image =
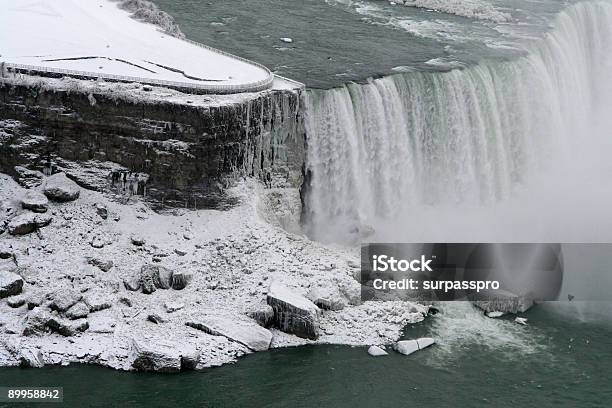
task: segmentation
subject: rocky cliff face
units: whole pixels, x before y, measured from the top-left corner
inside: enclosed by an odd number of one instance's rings
[[[40,171],[47,174],[62,171],[82,186],[101,191],[112,189],[125,193],[146,195],[147,199],[157,204],[195,208],[217,208],[232,205],[232,199],[225,194],[226,188],[236,177],[250,176],[259,178],[269,186],[282,187],[298,187],[301,183],[304,148],[304,134],[300,108],[301,90],[281,89],[237,96],[213,97],[190,95],[133,84],[82,84],[86,82],[65,80],[0,81],[0,171],[11,175],[24,185],[35,184]]]

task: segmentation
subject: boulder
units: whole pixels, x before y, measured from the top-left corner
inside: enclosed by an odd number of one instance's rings
[[[50,309],[56,310],[60,312],[65,312],[74,305],[81,300],[82,296],[79,292],[71,289],[61,289],[49,295],[51,301],[49,305]]]
[[[151,264],[146,264],[141,267],[140,276],[140,281],[143,293],[148,294],[153,293],[157,288],[164,289],[168,289],[172,287],[173,275],[173,271],[162,266]]]
[[[45,365],[44,360],[42,354],[40,350],[33,347],[27,346],[20,349],[19,354],[19,362],[21,367],[36,368],[40,368]]]
[[[87,260],[88,264],[97,267],[104,272],[108,272],[114,265],[114,263],[110,260],[102,260],[98,258],[92,257],[88,257]]]
[[[265,327],[270,327],[274,320],[274,310],[270,305],[266,304],[262,304],[257,307],[248,312],[247,311],[247,316],[255,320],[260,326]]]
[[[47,326],[52,330],[66,337],[74,336],[77,333],[86,331],[89,326],[88,321],[85,319],[72,320],[68,321],[60,318],[56,316],[51,316],[51,319],[47,322]]]
[[[37,191],[30,190],[25,193],[21,200],[22,208],[30,210],[34,212],[43,213],[48,210],[48,201],[47,197],[43,194]]]
[[[295,293],[284,285],[274,281],[270,285],[267,296],[267,303],[274,309],[274,325],[284,332],[291,333],[303,338],[314,339],[318,338],[318,317],[320,310],[317,306],[305,297]]]
[[[10,234],[15,235],[24,235],[33,232],[39,228],[46,226],[50,224],[52,220],[51,216],[39,214],[31,213],[25,213],[11,219],[8,225],[8,230]]]
[[[76,200],[80,194],[80,189],[76,183],[68,178],[64,173],[57,173],[47,178],[45,184],[43,192],[50,200],[61,202],[66,202]]]
[[[23,281],[22,277],[14,273],[6,271],[0,271],[0,299],[20,294],[23,288]]]
[[[42,308],[37,307],[28,314],[25,321],[23,332],[22,334],[25,336],[38,335],[44,334],[48,329],[48,323],[52,318],[51,314],[46,310]]]
[[[180,271],[179,272],[175,272],[172,276],[172,288],[175,290],[181,290],[185,288],[188,284],[192,277],[190,273]]]
[[[377,346],[370,346],[368,349],[368,354],[371,356],[377,357],[378,356],[384,356],[389,354],[382,348]]]
[[[74,320],[86,317],[89,313],[89,308],[84,302],[80,301],[79,301],[68,309],[65,314],[69,319]]]
[[[240,343],[254,351],[263,351],[269,348],[272,338],[272,333],[251,320],[242,319],[228,316],[205,315],[201,317],[187,321],[186,325],[216,336],[223,336],[233,341]]]
[[[136,246],[142,246],[144,245],[146,241],[145,240],[142,236],[134,234],[130,237],[131,241],[132,244]]]
[[[134,358],[131,366],[137,370],[146,371],[164,372],[168,373],[181,371],[182,365],[182,358],[181,347],[177,344],[168,341],[160,340],[155,342],[151,341],[137,340],[133,339],[132,344],[132,354]]]
[[[529,293],[523,294],[516,294],[509,291],[498,289],[500,290],[482,290],[478,293],[471,294],[467,297],[472,301],[474,305],[487,312],[517,313],[522,313],[531,308],[534,304],[533,296]]]
[[[405,355],[409,355],[417,351],[421,350],[434,344],[435,340],[432,338],[418,338],[420,339],[399,341],[393,345],[393,349],[398,352]]]
[[[139,276],[133,275],[128,277],[124,278],[123,282],[126,289],[132,291],[136,291],[140,290],[141,286],[141,280]]]
[[[19,295],[17,296],[12,296],[7,299],[7,303],[9,307],[16,308],[18,308],[22,306],[26,303],[26,297],[23,295]]]
[[[108,217],[108,211],[106,207],[102,204],[100,203],[96,203],[94,206],[96,210],[96,212],[102,219],[106,220]]]
[[[112,303],[110,298],[100,293],[93,292],[86,294],[83,300],[88,307],[90,312],[91,313],[111,308]]]
[[[149,314],[147,318],[147,320],[156,324],[165,323],[166,321],[167,320],[163,318],[157,314]]]

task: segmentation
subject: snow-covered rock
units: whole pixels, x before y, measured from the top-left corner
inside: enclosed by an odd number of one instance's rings
[[[199,352],[195,347],[185,344],[179,344],[165,340],[148,340],[132,339],[131,351],[133,360],[132,367],[138,370],[144,371],[167,372],[178,372],[182,369],[193,369],[199,358]]]
[[[516,317],[514,321],[519,324],[523,325],[527,325],[527,318],[520,317]]]
[[[27,346],[20,349],[20,354],[19,358],[20,362],[20,366],[25,367],[36,368],[40,368],[45,365],[43,357],[41,351],[36,348]]]
[[[185,288],[188,284],[192,277],[191,275],[185,272],[181,271],[177,271],[172,274],[172,289],[177,290],[181,290]]]
[[[22,277],[14,273],[6,271],[0,271],[0,299],[10,296],[17,295],[21,293],[23,286],[23,281]]]
[[[284,37],[280,38],[280,42],[281,41],[285,43],[293,43],[293,39],[288,37]]]
[[[17,296],[12,296],[7,298],[7,302],[8,306],[14,308],[18,308],[22,306],[26,303],[26,297],[23,295],[19,295]]]
[[[307,298],[320,308],[326,310],[331,310],[335,311],[342,310],[346,306],[346,302],[342,296],[337,289],[330,286],[324,287],[316,287],[311,289],[307,295]]]
[[[368,348],[368,354],[371,356],[377,357],[378,356],[384,356],[389,354],[385,351],[385,350],[380,347],[376,346],[373,345]]]
[[[243,319],[227,316],[206,315],[187,321],[186,325],[213,335],[222,336],[242,344],[254,351],[263,351],[269,348],[272,337],[272,333],[252,320]]]
[[[280,283],[273,281],[269,288],[267,296],[267,303],[274,309],[274,323],[276,327],[285,332],[294,334],[300,337],[312,339],[318,338],[319,333],[318,320],[319,308],[307,298],[296,293]]]
[[[79,301],[68,309],[65,314],[69,319],[74,320],[86,317],[89,313],[89,308],[84,302],[80,301]]]
[[[399,341],[393,345],[394,350],[400,353],[405,355],[409,355],[417,351],[421,350],[434,344],[435,340],[431,338],[426,337],[413,340],[407,340]]]
[[[52,220],[52,217],[47,215],[41,214],[29,213],[25,213],[11,219],[8,225],[8,230],[11,235],[24,235],[33,232],[37,229],[46,226],[50,224]]]
[[[76,200],[80,194],[80,189],[76,183],[68,178],[64,173],[57,173],[47,178],[43,190],[45,195],[51,200],[59,202],[66,202]]]
[[[51,293],[49,297],[51,301],[49,305],[50,309],[56,310],[60,312],[65,312],[72,306],[81,300],[82,296],[80,293],[72,289],[64,288]]]
[[[28,190],[22,198],[21,200],[21,204],[23,208],[36,212],[43,213],[47,211],[48,207],[48,198],[43,194],[37,191],[33,190]]]

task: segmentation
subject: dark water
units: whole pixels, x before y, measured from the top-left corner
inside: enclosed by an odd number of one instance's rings
[[[436,331],[436,325],[441,322],[448,327],[444,311],[422,323],[406,328],[406,337],[430,334],[444,336],[442,344],[407,357],[392,352],[389,356],[378,358],[367,356],[366,349],[340,346],[314,346],[276,350],[254,354],[242,359],[236,364],[210,369],[204,372],[190,372],[171,375],[120,372],[93,366],[52,367],[41,369],[0,368],[0,385],[33,386],[64,386],[64,406],[77,407],[161,407],[170,406],[193,407],[515,407],[612,407],[612,326],[601,321],[592,322],[581,320],[575,310],[559,314],[547,307],[539,307],[527,313],[530,326],[521,326],[509,321],[492,320],[493,324],[505,327],[494,340],[483,330],[479,338],[478,327],[471,327],[472,312],[456,320],[458,337]],[[513,340],[500,343],[504,330],[521,334]],[[534,349],[519,343],[533,336],[539,345]],[[464,328],[469,335],[459,334]]]

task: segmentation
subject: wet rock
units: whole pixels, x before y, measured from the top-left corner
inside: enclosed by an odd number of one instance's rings
[[[6,271],[0,271],[0,299],[20,294],[22,291],[23,285],[23,281],[22,277],[14,273]]]
[[[50,308],[61,312],[65,312],[72,306],[81,300],[82,296],[79,292],[73,291],[75,290],[65,288],[52,293],[49,297],[51,301],[49,305]]]
[[[147,318],[147,320],[156,324],[165,323],[166,321],[167,320],[163,318],[157,314],[149,314]]]
[[[267,303],[274,309],[274,325],[284,332],[291,333],[303,338],[314,339],[318,338],[318,316],[320,309],[313,303],[305,297],[295,293],[286,287],[276,282],[272,282],[269,288],[267,299]]]
[[[435,340],[432,338],[420,338],[415,340],[407,340],[399,341],[394,344],[393,349],[399,353],[406,355],[409,355],[417,351],[421,350],[434,344]]]
[[[89,313],[89,308],[84,302],[80,301],[79,301],[68,309],[65,314],[69,319],[74,320],[86,317]]]
[[[274,310],[270,305],[266,304],[262,304],[247,313],[247,317],[248,316],[256,321],[260,326],[265,327],[269,327],[273,324],[274,318]]]
[[[43,192],[50,200],[61,202],[66,202],[76,200],[80,194],[80,189],[76,183],[68,178],[64,173],[57,173],[47,178],[45,184]]]
[[[380,347],[376,346],[370,346],[368,349],[368,354],[371,356],[377,357],[378,356],[384,356],[389,354],[385,351],[385,350]]]
[[[108,272],[114,266],[113,262],[109,260],[105,261],[98,258],[89,257],[91,258],[87,258],[87,262],[91,265],[97,267],[104,272]]]
[[[40,350],[33,347],[27,346],[20,349],[19,363],[21,367],[34,368],[40,368],[45,365],[44,360],[42,354]]]
[[[50,224],[52,220],[52,217],[47,215],[31,213],[25,213],[15,217],[9,222],[8,226],[8,230],[10,234],[15,235],[24,235],[33,232],[39,228],[41,228]]]
[[[166,302],[164,305],[165,310],[166,308],[167,313],[172,313],[179,310],[184,308],[186,306],[182,303],[176,302]]]
[[[18,308],[26,304],[26,298],[23,294],[18,296],[13,296],[8,298],[7,301],[8,306],[12,307],[13,308]]]
[[[269,348],[272,337],[272,333],[251,320],[241,319],[235,317],[211,315],[205,315],[188,321],[187,320],[186,325],[216,336],[224,336],[245,346],[254,351],[263,351]]]
[[[24,195],[21,200],[21,204],[24,209],[27,209],[35,212],[42,213],[46,212],[48,209],[48,201],[47,197],[43,194],[37,191],[29,190]]]
[[[187,286],[191,279],[191,275],[189,273],[180,271],[179,272],[175,272],[172,276],[172,288],[176,290],[181,290],[185,288]]]

